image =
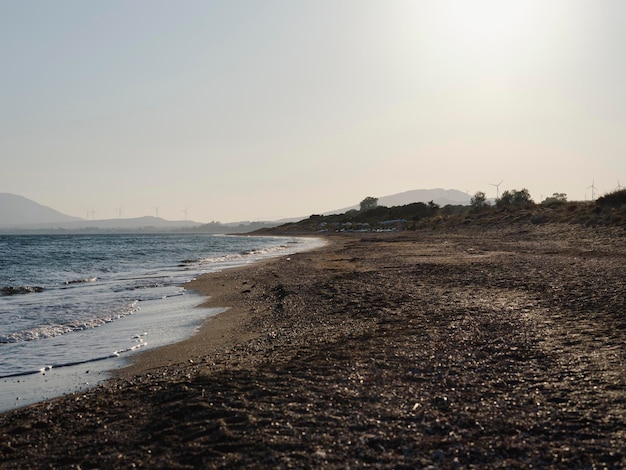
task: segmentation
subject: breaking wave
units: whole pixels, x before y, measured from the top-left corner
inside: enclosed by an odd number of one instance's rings
[[[87,321],[77,322],[65,324],[55,324],[43,325],[29,329],[6,334],[0,336],[0,344],[5,343],[14,343],[28,341],[32,341],[50,338],[78,331],[95,328],[123,317],[134,313],[138,310],[137,301],[131,303],[128,307],[112,315],[101,318],[94,318]]]
[[[62,284],[67,285],[79,284],[86,283],[95,282],[99,279],[96,277],[89,277],[91,278],[79,279],[66,281]]]

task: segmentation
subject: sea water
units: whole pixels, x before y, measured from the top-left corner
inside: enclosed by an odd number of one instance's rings
[[[222,310],[194,308],[202,301],[199,295],[185,290],[184,284],[201,274],[250,263],[267,257],[284,255],[313,248],[320,240],[300,238],[232,236],[200,234],[65,234],[61,235],[0,235],[0,412],[91,386],[107,377],[106,371],[125,365],[134,352],[173,343],[189,337],[207,317]]]

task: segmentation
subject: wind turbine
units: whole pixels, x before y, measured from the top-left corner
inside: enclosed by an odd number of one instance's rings
[[[188,209],[188,207],[187,207],[183,210],[180,211],[183,212],[185,215],[185,219],[183,220],[187,221]]]
[[[586,188],[592,190],[592,201],[596,200],[595,199],[595,190],[597,189],[594,184],[595,180],[592,180],[592,185]]]
[[[118,219],[121,219],[122,207],[120,207],[116,209],[118,213]]]
[[[154,206],[155,212],[155,217],[158,218],[158,216],[159,206]]]
[[[503,178],[498,184],[495,184],[489,183],[489,185],[497,187],[496,188],[497,194],[496,199],[499,199],[499,187],[504,180]]]
[[[621,186],[619,179],[617,181],[617,186],[616,190],[619,191],[625,187]]]

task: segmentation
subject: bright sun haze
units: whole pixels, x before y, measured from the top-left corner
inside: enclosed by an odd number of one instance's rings
[[[127,217],[152,215],[158,205],[161,218],[203,221],[271,220],[303,216],[358,204],[366,196],[383,196],[414,189],[450,188],[496,196],[492,183],[505,179],[499,190],[528,188],[535,201],[559,191],[572,200],[590,199],[592,181],[600,194],[626,181],[626,56],[621,49],[626,42],[626,2],[619,0],[470,0],[364,0],[255,2],[250,0],[169,2],[164,0],[85,2],[39,0],[0,3],[0,51],[4,60],[0,83],[0,150],[4,163],[0,178],[0,191],[19,194],[66,213],[84,218],[86,208],[103,218]]]

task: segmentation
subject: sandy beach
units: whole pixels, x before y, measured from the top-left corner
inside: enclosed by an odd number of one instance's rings
[[[188,286],[209,297],[205,306],[228,308],[210,319],[191,339],[137,356],[135,363],[96,388],[0,415],[0,468],[507,468],[626,468],[626,232],[621,228],[593,229],[575,225],[519,225],[497,228],[463,228],[395,233],[330,235],[325,247],[201,277]]]

